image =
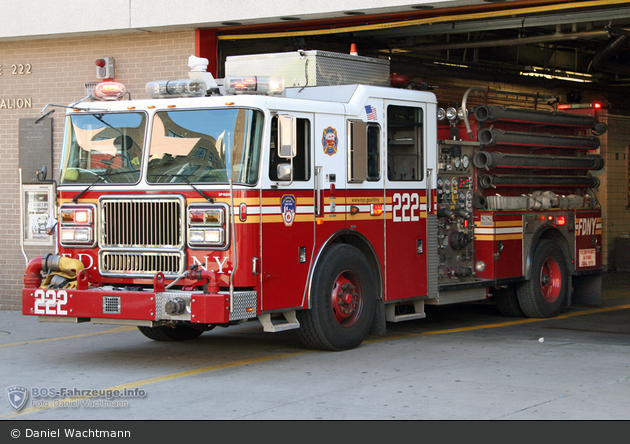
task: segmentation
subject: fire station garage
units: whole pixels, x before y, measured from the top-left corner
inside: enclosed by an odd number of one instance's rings
[[[630,0],[276,0],[272,2],[144,0],[4,0],[0,33],[0,212],[3,216],[0,261],[0,376],[7,386],[2,419],[89,420],[163,420],[170,433],[182,435],[171,420],[368,419],[627,419],[630,256]],[[23,429],[27,437],[60,436],[60,429],[34,429]],[[12,423],[11,437],[19,437],[23,427]],[[163,429],[150,427],[159,440]]]
[[[125,84],[128,99],[146,99],[145,84],[151,81],[187,77],[189,55],[208,59],[208,71],[219,80],[226,75],[226,61],[234,56],[319,51],[379,59],[387,64],[391,78],[399,87],[435,93],[440,110],[459,110],[465,96],[471,109],[490,100],[507,107],[519,104],[528,108],[552,111],[564,110],[575,115],[593,115],[608,127],[586,154],[601,156],[604,164],[588,173],[594,183],[590,196],[601,208],[602,264],[609,272],[627,267],[621,242],[630,234],[630,2],[615,0],[554,1],[542,0],[340,1],[301,2],[282,0],[257,4],[220,0],[183,8],[175,1],[110,0],[90,2],[89,11],[81,1],[65,1],[63,11],[48,1],[26,0],[3,7],[4,22],[0,35],[0,139],[3,195],[0,210],[4,215],[1,260],[3,271],[0,286],[0,310],[20,310],[25,263],[34,257],[55,251],[54,241],[46,233],[46,223],[55,198],[51,190],[58,176],[64,135],[64,109],[48,104],[68,106],[90,96],[95,85],[105,79]],[[43,164],[47,166],[47,180],[39,181],[37,172]],[[43,113],[57,110],[41,123],[34,123]]]

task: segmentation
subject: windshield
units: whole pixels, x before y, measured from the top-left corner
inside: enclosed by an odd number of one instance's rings
[[[103,113],[101,114],[90,114],[72,115],[67,117],[64,157],[62,161],[62,171],[60,183],[65,184],[77,184],[92,183],[101,177],[103,183],[133,183],[138,182],[144,144],[146,118],[144,113],[125,113],[113,114]]]
[[[226,183],[230,178],[236,183],[251,185],[257,183],[263,124],[263,114],[259,111],[247,109],[203,109],[199,110],[168,111],[158,112],[154,117],[147,175],[148,182],[159,183],[189,182],[202,183]]]

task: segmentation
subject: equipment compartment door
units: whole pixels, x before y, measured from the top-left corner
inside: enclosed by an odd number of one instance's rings
[[[435,138],[427,134],[428,128],[435,128],[434,106],[413,103],[395,102],[386,102],[386,178],[385,182],[386,216],[385,249],[386,253],[385,290],[387,301],[424,296],[429,294],[429,269],[437,269],[437,254],[428,238],[429,223],[435,225],[433,188],[436,142]]]

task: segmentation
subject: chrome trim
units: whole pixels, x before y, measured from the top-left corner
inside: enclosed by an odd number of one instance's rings
[[[170,196],[144,195],[112,195],[100,197],[98,202],[100,233],[98,241],[99,250],[99,273],[104,276],[111,276],[129,278],[143,278],[152,277],[158,272],[163,272],[167,278],[171,278],[183,273],[186,267],[184,248],[186,243],[185,218],[186,210],[185,199],[179,195]]]

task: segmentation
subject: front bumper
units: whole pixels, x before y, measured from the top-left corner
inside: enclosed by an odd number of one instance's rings
[[[24,288],[22,292],[22,314],[40,316],[42,320],[74,322],[87,322],[117,324],[155,325],[163,322],[178,321],[205,324],[224,324],[232,321],[253,318],[257,316],[256,291],[234,292],[232,301],[228,292],[222,292],[211,294],[181,291],[110,291],[99,289],[90,289],[86,290],[72,289]]]

